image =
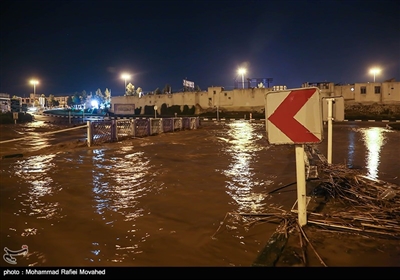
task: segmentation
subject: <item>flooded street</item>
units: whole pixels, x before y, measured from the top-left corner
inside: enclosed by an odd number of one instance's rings
[[[0,162],[0,194],[1,210],[0,247],[18,251],[25,244],[29,249],[28,255],[15,257],[19,266],[234,266],[251,266],[278,225],[265,222],[249,228],[240,220],[231,219],[218,229],[228,212],[261,213],[274,206],[290,210],[296,200],[296,183],[278,192],[272,191],[296,181],[295,149],[293,145],[269,145],[266,137],[265,122],[238,120],[224,123],[203,122],[201,128],[126,140],[89,147],[85,146],[86,128],[55,134],[44,134],[66,127],[39,122],[23,125],[4,125],[0,127],[0,141],[29,136],[29,139],[1,144],[0,156],[22,153],[22,157],[3,158]],[[333,163],[343,163],[352,168],[359,168],[369,177],[400,185],[400,164],[399,157],[400,131],[387,130],[383,123],[343,123],[333,124]],[[320,247],[329,266],[400,266],[400,245],[385,246],[385,250],[364,244],[337,240],[336,244]],[[326,156],[326,132],[324,141],[316,146]],[[310,266],[321,266],[319,261],[311,261]],[[11,266],[2,259],[2,266]]]

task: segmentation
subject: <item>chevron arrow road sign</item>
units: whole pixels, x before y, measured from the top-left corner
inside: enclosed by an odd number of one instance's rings
[[[321,105],[320,90],[315,87],[307,88],[289,89],[281,91],[271,91],[265,94],[265,100],[266,128],[269,144],[296,144],[321,143],[323,136],[322,114]]]

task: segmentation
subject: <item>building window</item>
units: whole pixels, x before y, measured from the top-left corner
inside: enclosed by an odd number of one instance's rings
[[[366,86],[361,86],[360,89],[360,93],[362,94],[366,94]]]
[[[216,94],[216,91],[214,89],[213,94]]]
[[[381,92],[381,88],[382,87],[378,86],[373,87],[375,88],[374,92],[375,90],[375,94],[380,94]]]

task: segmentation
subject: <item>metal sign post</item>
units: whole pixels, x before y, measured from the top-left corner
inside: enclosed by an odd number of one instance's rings
[[[298,221],[301,227],[307,224],[307,205],[304,150],[304,144],[313,144],[322,142],[323,135],[322,116],[320,94],[320,90],[314,86],[307,88],[303,88],[268,92],[265,96],[266,129],[268,140],[270,144],[295,144],[296,165],[297,189]]]
[[[295,145],[296,164],[296,168],[297,188],[297,193],[298,215],[298,219],[300,226],[307,225],[307,214],[306,210],[307,206],[306,187],[305,169],[304,154],[304,145]]]
[[[157,115],[157,108],[158,108],[155,104],[154,108],[155,114],[155,118],[158,118],[156,117]]]
[[[333,107],[333,103],[335,99],[336,98],[330,98],[326,99],[328,102],[328,118],[327,116],[328,122],[328,151],[327,160],[328,164],[331,164],[332,162],[332,124],[333,116],[332,118]]]
[[[13,112],[13,118],[16,125],[18,117],[18,112]]]

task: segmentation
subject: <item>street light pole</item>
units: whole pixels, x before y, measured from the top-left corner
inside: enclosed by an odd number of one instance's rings
[[[238,71],[239,74],[241,74],[242,80],[242,87],[244,90],[244,74],[246,73],[246,69],[242,68],[241,67]]]
[[[371,74],[373,74],[373,80],[375,84],[376,73],[377,74],[378,74],[382,71],[378,68],[372,68],[370,71]]]
[[[126,93],[126,84],[127,80],[131,78],[131,75],[127,74],[123,74],[122,73],[121,78],[124,79],[124,86],[125,84],[124,92],[124,96]]]
[[[36,94],[36,86],[39,82],[36,80],[31,80],[30,83],[33,84],[33,88],[34,98],[35,100]]]

